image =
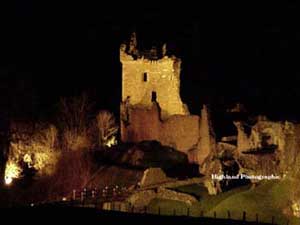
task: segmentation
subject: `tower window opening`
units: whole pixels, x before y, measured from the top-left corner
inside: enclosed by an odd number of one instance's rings
[[[146,71],[144,74],[143,72],[143,81],[146,82],[147,82],[147,77],[148,79]]]
[[[151,101],[154,102],[156,102],[157,98],[157,93],[154,91],[152,91]]]

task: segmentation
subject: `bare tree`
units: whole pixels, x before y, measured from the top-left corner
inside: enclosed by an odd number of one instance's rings
[[[79,132],[85,131],[85,130],[87,126],[88,119],[88,115],[91,110],[92,106],[90,102],[87,94],[83,93],[82,95],[74,97],[68,98],[61,98],[60,101],[60,120],[63,124],[64,128],[66,128],[70,130],[76,130]]]
[[[61,130],[63,134],[63,141],[64,149],[73,150],[85,149],[90,147],[90,142],[88,136],[89,123],[88,116],[91,111],[92,105],[89,99],[87,94],[83,93],[82,95],[76,97],[66,98],[60,98],[60,116],[59,118]]]
[[[105,110],[103,110],[99,112],[97,116],[97,126],[99,134],[99,147],[110,146],[114,144],[115,144],[115,136],[118,130],[118,127],[116,123],[114,115],[110,112]]]

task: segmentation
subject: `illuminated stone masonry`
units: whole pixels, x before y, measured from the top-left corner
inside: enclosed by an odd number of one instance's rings
[[[177,114],[182,115],[188,115],[189,113],[186,106],[182,103],[179,92],[180,92],[180,70],[181,60],[173,56],[169,57],[164,53],[158,54],[156,50],[140,52],[136,49],[136,41],[132,41],[130,46],[122,45],[120,49],[120,58],[122,65],[122,101],[124,102],[129,100],[132,105],[140,104],[147,107],[151,107],[153,101],[158,101],[161,109],[161,115],[164,119],[171,115]],[[135,39],[135,34],[133,34],[131,39]],[[160,51],[165,52],[165,50]],[[129,50],[125,49],[129,48]]]
[[[158,51],[155,47],[148,51],[138,51],[137,46],[136,36],[134,32],[128,44],[122,44],[120,48],[120,59],[122,66],[122,86],[121,121],[121,138],[123,142],[138,142],[146,140],[155,140],[159,141],[164,145],[169,146],[186,153],[189,157],[190,161],[200,163],[204,160],[211,150],[212,143],[214,140],[213,133],[208,121],[208,117],[206,107],[202,110],[203,117],[196,115],[190,115],[188,108],[182,101],[180,95],[180,70],[181,60],[173,56],[167,56],[166,44]]]

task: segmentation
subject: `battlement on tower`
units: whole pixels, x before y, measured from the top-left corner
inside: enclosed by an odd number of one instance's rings
[[[122,64],[122,101],[127,102],[131,105],[142,105],[146,107],[151,107],[153,102],[157,102],[161,110],[161,117],[165,119],[172,115],[188,115],[189,113],[187,107],[182,102],[180,95],[180,83],[181,61],[180,59],[173,56],[166,56],[166,45],[164,45],[160,52],[153,48],[148,51],[138,51],[137,46],[136,36],[134,32],[128,45],[122,44],[120,48],[120,60]]]
[[[154,61],[167,57],[166,55],[167,53],[166,44],[163,45],[161,49],[158,49],[158,48],[154,46],[150,49],[146,50],[142,50],[138,49],[137,44],[137,42],[136,33],[132,33],[130,40],[128,44],[123,43],[120,47],[120,57],[122,62],[122,60],[126,60],[135,59],[133,60],[139,59],[143,59],[147,60]]]

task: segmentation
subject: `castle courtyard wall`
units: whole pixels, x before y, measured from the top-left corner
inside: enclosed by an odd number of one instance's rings
[[[160,142],[164,145],[172,147],[176,149],[185,153],[189,153],[187,151],[197,146],[199,139],[199,127],[200,117],[196,115],[173,115],[165,120],[161,120],[159,116],[159,109],[157,105],[153,104],[154,105],[150,108],[131,106],[128,112],[129,124],[125,125],[121,120],[121,125],[122,133],[121,137],[123,142],[138,142],[146,140],[156,140]]]

